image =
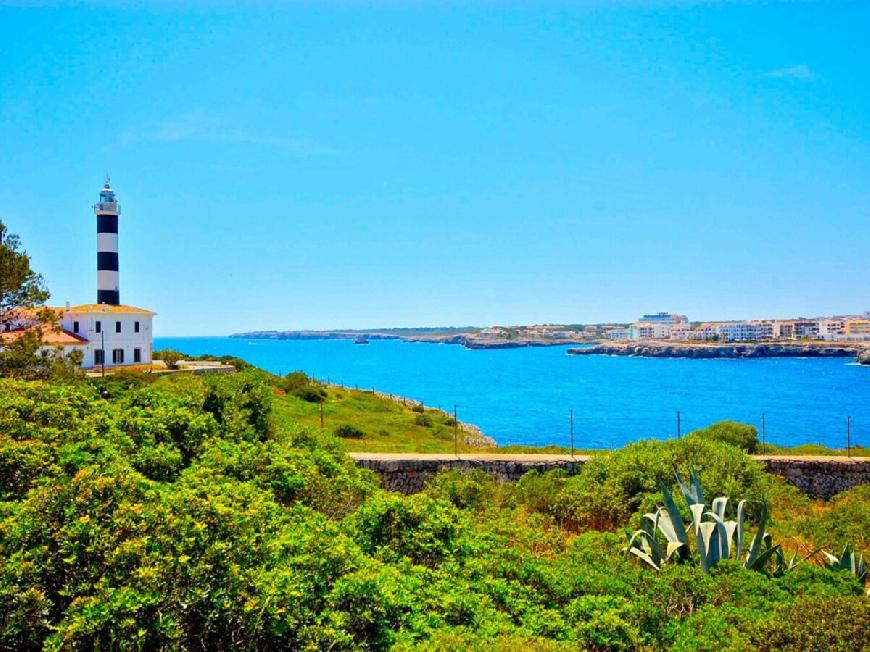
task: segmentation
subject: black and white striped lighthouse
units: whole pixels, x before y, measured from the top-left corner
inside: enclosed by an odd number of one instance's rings
[[[99,202],[93,206],[97,221],[97,304],[120,305],[119,282],[118,233],[118,221],[120,209],[108,178],[105,184],[101,190]]]

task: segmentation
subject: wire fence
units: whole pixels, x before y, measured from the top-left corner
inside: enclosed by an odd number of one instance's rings
[[[684,437],[690,432],[713,424],[689,428],[687,424],[698,419],[680,409],[673,412],[671,429],[638,427],[637,420],[625,424],[625,434],[616,437],[595,435],[595,417],[578,420],[574,408],[547,411],[551,421],[564,420],[564,429],[532,436],[514,436],[484,431],[479,433],[492,438],[501,446],[559,449],[571,455],[588,450],[612,450],[642,439],[675,439]],[[761,411],[754,423],[747,423],[756,428],[758,444],[756,454],[787,454],[792,450],[797,454],[820,454],[833,453],[849,456],[863,456],[864,450],[863,442],[867,441],[867,425],[856,421],[850,414],[828,419],[831,423],[840,422],[840,428],[832,427],[820,432],[787,430],[771,413]],[[463,404],[425,405],[438,411],[451,420],[454,430],[454,453],[471,452],[480,448],[481,439],[467,437],[469,430],[463,429]],[[314,379],[330,387],[351,389],[381,396],[406,406],[423,405],[421,401],[386,392],[382,392],[373,387],[361,387],[357,384],[345,384],[330,377]],[[659,413],[654,420],[659,423],[663,420]],[[320,427],[326,427],[322,419]]]

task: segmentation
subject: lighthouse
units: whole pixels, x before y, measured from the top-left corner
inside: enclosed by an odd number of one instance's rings
[[[108,177],[100,193],[100,198],[98,203],[93,206],[97,221],[97,304],[120,305],[119,282],[118,223],[120,209]]]
[[[22,315],[17,321],[15,330],[0,333],[0,350],[9,341],[19,338],[23,330],[38,329],[44,346],[42,350],[61,349],[66,354],[76,350],[82,354],[82,367],[87,370],[100,369],[103,374],[112,367],[131,366],[151,367],[153,347],[152,321],[156,313],[146,309],[120,304],[118,252],[118,220],[120,208],[108,177],[100,192],[99,202],[93,206],[97,221],[97,302],[73,306],[68,301],[64,307],[48,308],[45,313]],[[57,317],[56,328],[43,329],[52,321],[51,317]]]

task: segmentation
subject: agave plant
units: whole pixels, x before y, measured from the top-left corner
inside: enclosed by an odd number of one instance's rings
[[[868,570],[865,563],[863,555],[857,556],[855,552],[851,550],[850,546],[846,545],[841,556],[839,558],[833,554],[823,551],[829,567],[836,569],[848,570],[853,575],[863,584],[866,580],[868,575]]]
[[[693,471],[687,484],[678,473],[674,473],[692,518],[691,523],[684,523],[671,493],[665,484],[661,483],[664,505],[655,512],[644,514],[641,528],[631,538],[626,550],[657,570],[664,564],[673,560],[686,561],[691,560],[690,538],[694,540],[700,567],[706,572],[722,559],[734,558],[743,561],[745,567],[765,573],[769,560],[775,559],[774,574],[781,574],[795,565],[794,555],[787,563],[780,545],[773,546],[770,535],[765,533],[768,513],[766,504],[762,504],[758,529],[744,557],[743,550],[745,537],[744,520],[746,500],[742,500],[737,504],[736,520],[724,520],[728,501],[727,497],[719,497],[713,500],[711,507],[707,508],[699,479]],[[667,543],[663,549],[656,536],[657,531],[662,533]]]

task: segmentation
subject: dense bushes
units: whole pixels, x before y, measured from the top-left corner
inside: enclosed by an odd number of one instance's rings
[[[335,436],[346,439],[361,439],[365,437],[365,432],[355,426],[348,424],[342,424],[335,429]]]
[[[634,514],[652,511],[661,494],[660,483],[664,482],[676,491],[674,469],[688,476],[691,470],[697,469],[703,486],[712,495],[724,495],[759,500],[763,498],[771,482],[759,464],[729,445],[715,442],[702,437],[687,438],[681,440],[636,442],[616,451],[597,454],[590,459],[576,476],[570,478],[562,471],[551,472],[542,478],[536,473],[527,474],[519,482],[518,489],[531,509],[548,514],[564,526],[575,529],[581,528],[612,529],[625,525]]]
[[[757,437],[757,429],[753,426],[732,421],[721,421],[705,428],[691,432],[686,436],[730,444],[751,454],[757,452],[759,445]]]
[[[0,649],[196,649],[469,650],[772,649],[818,649],[828,639],[834,649],[860,649],[867,630],[867,602],[853,576],[808,563],[774,580],[724,561],[709,575],[687,565],[649,572],[617,552],[625,545],[624,526],[656,498],[658,478],[671,482],[673,467],[698,470],[708,492],[743,496],[774,495],[800,503],[733,446],[699,437],[664,443],[646,442],[595,457],[576,477],[563,473],[529,474],[516,484],[497,482],[484,473],[439,475],[422,495],[407,497],[380,491],[371,473],[358,469],[342,452],[339,440],[314,428],[274,427],[270,415],[274,381],[252,371],[223,377],[127,378],[72,385],[0,381]],[[867,495],[855,489],[832,502],[807,535],[827,546],[866,530]]]
[[[316,403],[320,403],[324,401],[327,395],[325,389],[319,384],[311,380],[307,375],[300,371],[295,371],[286,375],[283,380],[283,387],[286,392],[293,394],[298,397],[307,402]]]

